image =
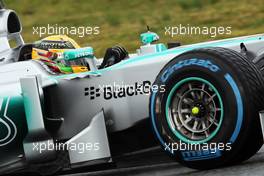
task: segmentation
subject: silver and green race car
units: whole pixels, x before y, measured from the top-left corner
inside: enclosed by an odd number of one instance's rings
[[[96,58],[91,47],[72,49],[65,51],[59,59],[67,65],[78,62],[86,66],[88,71],[77,73],[64,73],[55,71],[40,60],[33,60],[31,55],[34,45],[24,43],[21,34],[22,27],[17,14],[13,11],[1,7],[0,12],[0,154],[0,175],[21,172],[34,172],[44,175],[51,174],[70,169],[114,162],[113,158],[127,141],[134,141],[137,137],[136,132],[113,140],[115,134],[126,134],[129,129],[137,127],[136,131],[144,135],[149,130],[153,131],[153,139],[157,141],[165,152],[177,161],[188,167],[199,169],[208,169],[225,166],[242,162],[256,153],[263,144],[261,125],[262,109],[264,109],[264,87],[263,83],[264,65],[264,34],[256,35],[181,46],[177,43],[170,43],[168,48],[165,44],[154,42],[159,39],[158,35],[149,31],[140,35],[142,43],[136,53],[128,54],[123,47],[117,46],[107,49],[105,57],[101,59]],[[143,139],[145,143],[152,143],[152,135]],[[11,48],[9,44],[11,40],[16,41],[17,47]],[[136,143],[132,142],[130,146]]]

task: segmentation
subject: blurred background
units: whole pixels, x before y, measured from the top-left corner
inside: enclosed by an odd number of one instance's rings
[[[23,27],[23,34],[24,38],[27,43],[33,42],[41,38],[37,35],[32,35],[33,31],[33,26],[45,26],[48,24],[53,25],[57,24],[61,26],[100,26],[100,35],[89,35],[82,38],[74,35],[69,36],[73,38],[82,46],[90,46],[94,47],[97,57],[102,56],[106,48],[118,44],[127,48],[129,52],[134,52],[140,46],[139,34],[146,31],[146,25],[150,26],[152,31],[157,32],[160,36],[162,42],[166,43],[169,41],[179,41],[183,44],[196,43],[202,41],[208,41],[222,38],[264,33],[264,4],[263,0],[121,0],[47,0],[43,1],[39,0],[5,0],[5,3],[8,8],[13,9],[17,12],[21,19]],[[219,26],[232,26],[232,35],[219,35],[213,38],[208,35],[181,35],[172,37],[165,34],[165,26],[178,26],[178,24],[196,26]]]

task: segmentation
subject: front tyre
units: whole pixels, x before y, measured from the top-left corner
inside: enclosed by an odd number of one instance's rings
[[[165,66],[160,72],[156,79],[154,85],[161,87],[166,91],[153,91],[150,97],[150,116],[155,134],[165,151],[178,161],[189,167],[199,169],[208,169],[238,163],[247,159],[257,152],[263,143],[261,133],[259,122],[258,113],[263,107],[263,93],[264,87],[261,75],[256,67],[242,55],[232,50],[223,48],[207,48],[190,51],[176,57]]]

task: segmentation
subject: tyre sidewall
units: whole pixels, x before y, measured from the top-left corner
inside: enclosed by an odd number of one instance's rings
[[[179,138],[177,138],[168,126],[165,116],[166,107],[165,107],[168,96],[173,86],[180,81],[186,78],[193,77],[201,78],[211,83],[218,91],[223,101],[224,113],[223,121],[217,134],[208,142],[211,143],[217,143],[230,144],[232,150],[226,150],[220,151],[219,156],[208,159],[203,159],[195,161],[187,160],[184,157],[183,151],[175,151],[172,155],[185,164],[195,166],[197,163],[202,164],[207,164],[214,161],[214,165],[222,164],[238,152],[240,147],[243,143],[245,135],[240,134],[248,132],[251,121],[245,117],[253,114],[257,112],[250,112],[250,100],[247,100],[245,93],[246,91],[242,81],[239,76],[239,72],[236,68],[232,68],[232,64],[225,62],[227,58],[221,58],[217,55],[208,54],[200,52],[201,53],[190,53],[181,55],[169,62],[160,73],[154,84],[165,86],[165,92],[158,92],[152,97],[153,101],[159,100],[155,107],[159,109],[156,115],[153,120],[159,134],[165,143],[170,143],[179,142]],[[162,127],[164,131],[165,135],[160,131]],[[240,132],[242,128],[244,132]]]

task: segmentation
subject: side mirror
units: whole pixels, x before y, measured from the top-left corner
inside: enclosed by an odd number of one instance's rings
[[[4,9],[0,9],[0,36],[1,38],[5,38],[8,40],[12,39],[16,40],[17,44],[17,45],[21,45],[24,44],[24,43],[20,34],[22,30],[21,24],[19,18],[15,12],[16,11]]]
[[[16,11],[4,9],[2,4],[0,4],[1,8],[0,9],[0,58],[3,58],[1,59],[0,64],[3,64],[17,61],[17,57],[15,53],[10,45],[10,40],[14,41],[16,45],[15,47],[24,45],[24,42],[21,35],[22,28],[21,25],[19,18],[15,12]]]

